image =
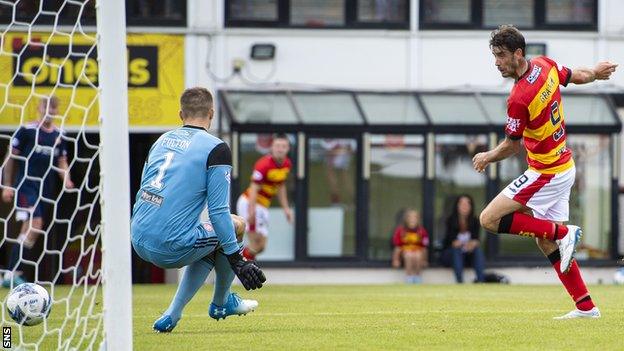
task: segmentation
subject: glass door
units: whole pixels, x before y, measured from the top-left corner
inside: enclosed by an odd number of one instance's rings
[[[318,258],[325,257],[329,258],[352,257],[356,256],[356,187],[358,143],[356,137],[329,137],[316,136],[308,138],[308,148],[307,197],[308,201],[307,224],[307,257],[312,258]]]

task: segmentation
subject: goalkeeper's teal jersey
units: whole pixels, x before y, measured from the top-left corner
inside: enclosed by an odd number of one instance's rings
[[[143,170],[141,185],[136,197],[131,224],[132,241],[152,251],[160,253],[176,253],[188,250],[205,238],[197,238],[196,229],[200,224],[200,213],[207,205],[212,225],[225,254],[231,254],[239,250],[230,214],[229,206],[231,163],[231,153],[229,147],[221,140],[211,135],[203,128],[192,126],[185,126],[164,134],[155,142],[150,151]]]

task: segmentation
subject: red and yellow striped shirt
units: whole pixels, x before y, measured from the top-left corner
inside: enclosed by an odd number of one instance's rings
[[[284,161],[279,164],[275,161],[270,154],[262,157],[255,163],[253,172],[250,180],[260,186],[260,190],[258,191],[256,203],[266,207],[270,206],[271,200],[278,190],[286,180],[292,166],[290,159],[287,156]],[[244,195],[248,197],[251,188],[247,188]]]
[[[526,73],[517,80],[507,100],[507,121],[505,132],[508,137],[515,140],[522,138],[527,152],[527,162],[530,169],[546,174],[554,174],[563,172],[573,167],[574,163],[571,150],[566,146],[566,134],[563,108],[559,86],[568,84],[572,74],[569,68],[560,66],[548,57],[542,56],[530,60]]]

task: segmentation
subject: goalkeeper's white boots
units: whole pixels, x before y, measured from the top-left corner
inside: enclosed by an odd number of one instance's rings
[[[561,316],[556,317],[552,318],[556,320],[577,319],[582,318],[596,319],[601,317],[600,311],[597,307],[593,307],[592,309],[587,311],[583,311],[578,309],[573,310],[566,314]]]
[[[220,319],[224,319],[228,316],[233,315],[245,315],[250,312],[254,311],[258,307],[258,302],[254,300],[245,300],[235,293],[230,293],[226,302],[223,306],[218,306],[213,303],[211,303],[209,310],[209,316],[214,319],[218,320]]]

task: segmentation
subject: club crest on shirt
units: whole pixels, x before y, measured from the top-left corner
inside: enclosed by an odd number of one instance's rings
[[[263,175],[260,171],[256,170],[254,170],[252,174],[252,179],[259,182],[260,181],[263,179]]]
[[[527,76],[527,81],[531,84],[533,84],[537,79],[542,70],[542,67],[537,65],[534,65],[532,71],[528,77]]]

